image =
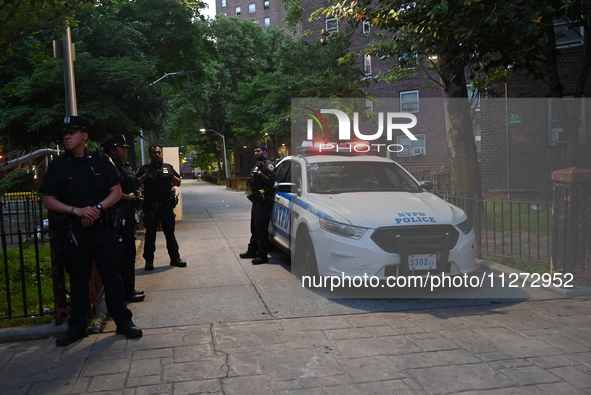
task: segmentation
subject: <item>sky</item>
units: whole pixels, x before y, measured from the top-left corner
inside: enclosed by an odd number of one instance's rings
[[[213,19],[215,15],[215,0],[202,0],[210,7],[202,10],[204,16],[208,17]]]

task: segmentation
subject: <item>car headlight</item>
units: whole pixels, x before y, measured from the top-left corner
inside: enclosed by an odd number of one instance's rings
[[[367,228],[358,227],[329,220],[324,218],[320,218],[320,227],[324,230],[331,233],[341,236],[355,239],[359,239],[367,232]]]
[[[470,218],[467,218],[466,220],[458,224],[457,227],[465,234],[469,234],[472,229],[472,222]]]

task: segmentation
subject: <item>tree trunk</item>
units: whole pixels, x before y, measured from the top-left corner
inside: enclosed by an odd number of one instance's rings
[[[448,144],[451,154],[451,182],[453,190],[467,192],[472,196],[482,197],[481,178],[472,123],[463,65],[451,65],[441,71],[441,77],[444,90],[444,112]],[[443,55],[441,64],[450,64]]]

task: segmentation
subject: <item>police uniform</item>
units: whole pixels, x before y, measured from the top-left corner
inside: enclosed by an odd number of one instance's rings
[[[68,321],[69,328],[66,336],[71,336],[61,344],[56,340],[56,345],[66,345],[86,335],[87,320],[91,318],[91,306],[89,286],[93,257],[104,286],[106,304],[110,315],[117,325],[117,333],[122,333],[129,337],[141,336],[141,330],[135,327],[132,321],[132,312],[126,307],[122,281],[119,271],[121,252],[121,243],[113,228],[105,212],[89,227],[83,227],[80,218],[70,213],[66,247],[65,266],[69,274],[71,286],[71,310]],[[107,156],[85,149],[83,157],[75,157],[69,150],[51,162],[39,190],[41,194],[53,196],[61,202],[74,207],[96,206],[109,195],[111,187],[119,184],[119,175],[112,161]],[[76,118],[74,122],[79,122],[79,117],[70,117]],[[84,130],[79,128],[69,130]]]
[[[246,253],[240,254],[241,258],[255,258],[252,262],[253,264],[264,263],[268,262],[268,228],[272,210],[273,191],[273,187],[275,180],[275,167],[272,161],[266,159],[258,161],[251,171],[247,181],[251,189],[251,193],[247,196],[252,203],[250,228],[251,232],[251,236]]]
[[[135,194],[138,200],[136,201],[121,199],[115,209],[116,217],[113,221],[118,234],[122,239],[122,251],[120,271],[123,282],[125,298],[127,302],[140,302],[144,300],[143,291],[136,291],[135,286],[136,234],[136,209],[139,203],[139,181],[129,163],[123,163],[120,159],[112,158],[113,161],[120,175],[120,181],[123,194]],[[129,148],[124,135],[118,134],[105,141],[102,145],[108,152],[115,147]]]
[[[175,217],[174,208],[177,202],[172,177],[174,176],[180,178],[180,176],[174,169],[172,165],[165,163],[158,163],[152,162],[141,167],[136,174],[136,178],[141,178],[145,173],[144,188],[143,192],[144,198],[143,208],[144,218],[144,225],[146,230],[144,242],[144,249],[143,256],[146,262],[145,270],[153,270],[154,253],[156,249],[155,245],[157,228],[160,225],[165,236],[166,246],[170,260],[170,265],[181,267],[187,266],[185,262],[180,259],[179,246],[175,236]]]

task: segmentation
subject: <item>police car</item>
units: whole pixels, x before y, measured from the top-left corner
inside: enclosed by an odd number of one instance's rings
[[[444,273],[448,275],[458,275],[475,271],[475,234],[469,219],[464,211],[429,192],[430,184],[421,184],[396,162],[376,155],[344,155],[324,150],[287,157],[277,164],[274,205],[270,227],[270,238],[275,245],[291,254],[292,264],[301,276],[375,276],[383,280],[390,276],[422,275]]]

